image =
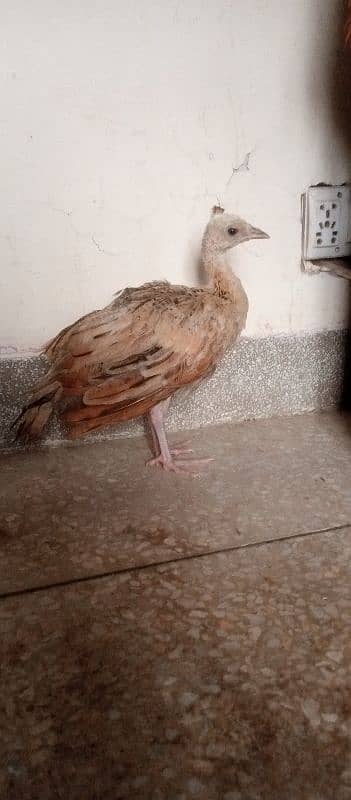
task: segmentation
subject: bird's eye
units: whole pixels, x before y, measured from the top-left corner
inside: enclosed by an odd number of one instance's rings
[[[229,227],[228,229],[228,233],[230,236],[234,236],[237,232],[237,229],[233,227]]]

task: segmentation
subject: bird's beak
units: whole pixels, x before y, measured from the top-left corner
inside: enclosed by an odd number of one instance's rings
[[[261,230],[257,228],[250,225],[248,227],[248,235],[250,239],[269,239],[270,237],[268,234]]]

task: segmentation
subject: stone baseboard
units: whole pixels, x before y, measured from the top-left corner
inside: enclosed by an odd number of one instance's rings
[[[168,425],[169,430],[189,429],[219,423],[271,417],[325,409],[339,404],[345,395],[346,379],[346,366],[349,361],[349,334],[345,331],[327,331],[295,336],[273,336],[262,338],[241,338],[234,350],[227,354],[213,376],[195,391],[186,391],[175,398],[169,412]],[[46,369],[45,359],[37,357],[28,359],[10,359],[0,361],[0,442],[3,447],[17,447],[9,430],[11,422],[18,412],[25,394]],[[89,440],[141,434],[144,429],[142,421],[138,420],[131,423],[105,429],[102,433],[92,435],[84,438]],[[67,438],[65,429],[55,420],[49,428],[44,442],[53,443]]]

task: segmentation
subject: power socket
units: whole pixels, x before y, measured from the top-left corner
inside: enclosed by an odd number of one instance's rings
[[[303,257],[307,260],[313,260],[343,257],[351,255],[350,227],[351,215],[351,187],[347,185],[338,186],[320,185],[308,188],[302,199],[303,247]]]

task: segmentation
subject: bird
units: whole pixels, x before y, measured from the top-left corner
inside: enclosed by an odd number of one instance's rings
[[[154,455],[147,463],[174,472],[196,472],[212,459],[190,459],[191,450],[169,446],[165,429],[165,418],[171,398],[185,387],[196,385],[212,373],[225,353],[237,340],[246,323],[248,299],[240,280],[234,273],[227,258],[228,251],[247,240],[270,238],[268,234],[218,205],[213,207],[202,238],[201,259],[207,278],[206,285],[193,287],[172,284],[166,281],[152,281],[136,287],[128,287],[118,292],[107,307],[89,313],[63,329],[47,344],[43,352],[50,363],[45,375],[33,388],[14,425],[17,438],[34,439],[40,437],[55,409],[68,427],[70,438],[77,438],[100,428],[147,415],[152,436]]]

